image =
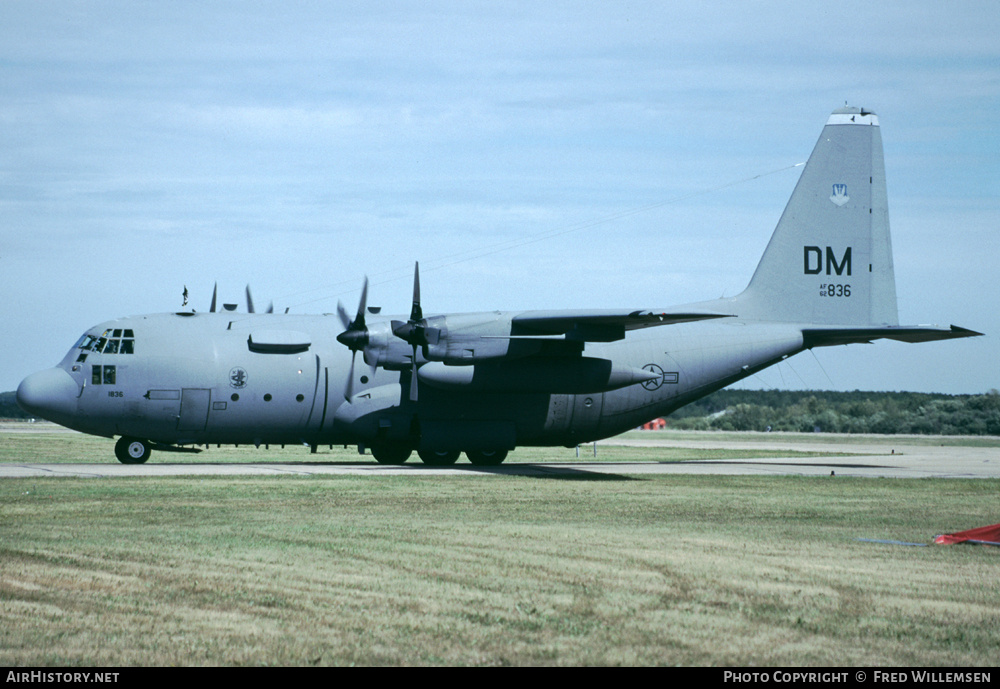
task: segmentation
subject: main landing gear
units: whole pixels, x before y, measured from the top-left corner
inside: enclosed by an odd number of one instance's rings
[[[124,436],[117,441],[115,448],[115,454],[119,461],[124,464],[141,464],[147,461],[151,453],[151,449],[149,441]]]
[[[471,463],[478,466],[498,466],[503,462],[507,455],[507,450],[493,450],[487,451],[466,451],[466,454]]]
[[[447,451],[418,450],[418,455],[425,464],[433,466],[445,466],[455,464],[461,454],[459,450]]]
[[[411,449],[403,445],[378,445],[371,448],[372,454],[378,463],[389,465],[400,465],[406,462],[411,453]]]
[[[372,454],[378,463],[389,465],[400,465],[406,462],[412,452],[408,446],[391,445],[371,446]],[[456,463],[461,453],[459,450],[418,450],[418,455],[425,464],[432,466],[448,466]],[[507,450],[469,450],[465,453],[471,463],[477,466],[497,466],[501,464],[508,454]]]

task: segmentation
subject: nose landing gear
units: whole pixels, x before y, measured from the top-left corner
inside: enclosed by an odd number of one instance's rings
[[[143,440],[124,436],[117,441],[115,448],[115,454],[119,461],[124,464],[141,464],[147,461],[151,453],[150,442]]]

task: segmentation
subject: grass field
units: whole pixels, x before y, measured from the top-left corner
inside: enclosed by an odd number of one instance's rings
[[[859,542],[862,537],[929,543],[935,534],[996,522],[999,481],[697,476],[571,478],[471,477],[284,476],[274,477],[3,479],[0,486],[0,661],[4,665],[585,665],[995,665],[1000,639],[1000,549],[974,546],[907,547]],[[95,461],[94,448],[111,449],[108,441],[64,433],[64,454]],[[26,461],[26,445],[2,433],[0,461]]]

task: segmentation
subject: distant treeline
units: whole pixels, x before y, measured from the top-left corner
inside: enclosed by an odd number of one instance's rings
[[[898,434],[1000,435],[1000,393],[996,389],[981,395],[954,395],[899,392],[865,392],[721,390],[691,404],[666,417],[667,428],[695,430],[768,431]]]
[[[29,415],[22,411],[16,402],[15,396],[15,392],[4,392],[0,393],[0,419],[23,419],[30,418]]]
[[[688,430],[773,431],[898,434],[1000,435],[1000,392],[995,390],[979,395],[954,395],[899,392],[863,392],[722,390],[692,403],[665,418],[668,428]],[[0,393],[0,418],[23,419],[29,417],[16,404],[14,392]]]

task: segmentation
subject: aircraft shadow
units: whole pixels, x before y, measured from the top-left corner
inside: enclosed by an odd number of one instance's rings
[[[636,477],[583,470],[575,467],[529,464],[513,464],[494,467],[487,467],[467,465],[459,465],[452,468],[471,473],[485,473],[499,475],[520,476],[531,478],[582,481],[640,481],[645,480]]]
[[[474,474],[490,474],[502,476],[518,476],[530,478],[581,481],[641,481],[646,479],[618,474],[585,470],[575,467],[523,463],[495,466],[477,466],[469,464],[460,464],[438,467],[417,463],[406,463],[402,465],[380,465],[369,462],[315,461],[297,461],[265,462],[256,461],[252,462],[216,462],[178,463],[158,462],[159,465],[188,466],[247,467],[258,467],[262,465],[272,465],[276,467],[319,467],[366,468],[376,471],[380,469],[401,469],[418,475],[424,472],[433,472],[445,469],[450,471]]]

